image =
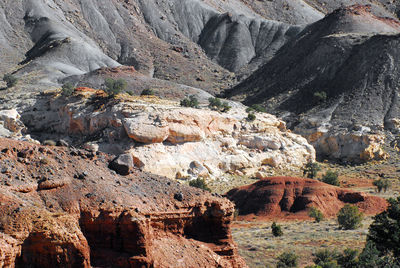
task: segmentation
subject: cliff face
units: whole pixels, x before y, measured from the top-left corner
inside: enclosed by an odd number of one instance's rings
[[[317,180],[287,177],[272,177],[262,179],[254,184],[233,189],[226,194],[228,198],[235,203],[239,211],[240,215],[254,214],[273,218],[294,215],[301,217],[307,216],[308,209],[314,207],[318,209],[327,217],[335,216],[340,209],[347,203],[358,206],[360,210],[367,214],[374,215],[383,211],[387,208],[387,203],[385,199],[363,193],[337,187],[317,181]]]
[[[234,205],[227,200],[196,189],[180,185],[167,179],[135,171],[126,177],[119,176],[107,168],[109,157],[101,153],[95,154],[87,151],[57,147],[44,147],[6,139],[0,139],[0,213],[0,263],[2,267],[85,267],[141,267],[139,265],[159,267],[246,267],[245,263],[238,255],[230,233],[230,223],[233,217]]]

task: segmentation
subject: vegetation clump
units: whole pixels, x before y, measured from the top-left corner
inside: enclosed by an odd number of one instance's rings
[[[282,236],[283,234],[283,232],[281,226],[277,224],[274,221],[271,226],[272,232],[272,234],[276,237]]]
[[[211,190],[207,185],[204,179],[202,178],[196,178],[198,179],[191,180],[189,183],[189,185],[193,187],[202,189],[206,191],[209,191],[210,193]]]
[[[104,90],[109,97],[114,97],[120,93],[127,87],[127,83],[125,80],[121,79],[115,80],[110,78],[106,78],[105,81],[105,90]]]
[[[68,82],[69,83],[66,83],[62,86],[61,91],[61,95],[67,97],[71,96],[74,92],[75,88],[72,84]]]
[[[339,224],[339,227],[346,230],[351,230],[356,229],[361,226],[361,223],[363,219],[363,213],[359,211],[358,207],[353,205],[347,204],[341,209],[340,209],[337,215],[337,219]]]
[[[397,197],[397,199],[392,198],[388,199],[389,205],[387,210],[375,216],[373,222],[369,228],[369,233],[367,237],[367,241],[372,242],[381,255],[388,255],[393,257],[400,265],[400,201],[400,197]]]
[[[253,114],[255,113],[248,113],[248,115],[246,119],[251,122],[253,122],[256,118],[257,117]]]
[[[17,84],[18,80],[16,77],[11,74],[5,74],[3,77],[3,81],[6,82],[7,86],[7,88],[9,88],[13,87]]]
[[[336,186],[340,186],[340,183],[338,179],[338,173],[330,170],[328,170],[324,176],[322,178],[322,182],[332,185]]]
[[[231,106],[229,106],[228,102],[222,102],[219,98],[215,98],[211,97],[207,100],[209,101],[209,105],[208,105],[210,109],[222,112],[228,112],[231,108]]]
[[[184,98],[184,99],[180,101],[180,106],[186,107],[199,108],[199,104],[198,100],[194,95],[190,95],[188,98]]]
[[[314,207],[310,207],[312,208],[309,211],[309,216],[315,219],[316,222],[321,222],[324,218],[324,216],[322,212],[318,209]]]
[[[279,255],[277,259],[278,259],[277,268],[293,268],[298,267],[298,257],[295,253],[291,252],[285,252],[280,255]]]
[[[265,113],[267,112],[265,108],[262,106],[258,104],[254,104],[252,105],[246,109],[247,114],[248,113],[255,112]]]
[[[376,186],[377,190],[380,193],[383,189],[385,193],[391,186],[391,184],[390,180],[386,179],[378,179],[380,180],[375,180],[373,181],[373,185]]]
[[[319,103],[324,102],[327,100],[327,93],[324,91],[318,91],[313,94],[313,99],[315,103]]]
[[[141,92],[141,96],[151,96],[155,95],[155,91],[152,89],[145,89]]]
[[[315,178],[317,174],[320,170],[321,169],[318,163],[314,162],[308,162],[303,168],[303,176],[307,176],[307,178],[311,178],[311,179]]]

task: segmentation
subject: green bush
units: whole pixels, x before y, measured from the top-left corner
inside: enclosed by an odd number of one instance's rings
[[[192,96],[189,96],[189,98],[186,98],[180,101],[180,105],[184,107],[200,108],[199,107],[199,103],[197,99],[194,95],[190,95]]]
[[[358,207],[351,205],[347,204],[338,212],[337,217],[337,218],[339,225],[339,227],[346,230],[355,229],[356,229],[361,226],[361,223],[363,219],[363,213],[359,211]]]
[[[377,191],[380,193],[383,189],[385,193],[391,186],[391,184],[390,180],[386,179],[378,179],[380,180],[375,180],[373,181],[373,185],[377,187]]]
[[[105,91],[109,97],[114,97],[120,93],[127,87],[127,83],[125,80],[121,79],[115,80],[110,78],[106,78],[105,81]]]
[[[342,253],[338,255],[337,259],[337,263],[343,268],[350,268],[357,267],[358,265],[358,260],[357,258],[359,254],[358,250],[347,248]]]
[[[386,255],[390,254],[395,258],[397,262],[400,262],[400,201],[400,197],[397,197],[397,199],[392,198],[388,199],[389,205],[387,210],[375,216],[373,222],[369,228],[369,233],[367,237],[367,241],[373,242],[376,248],[380,253],[382,255]]]
[[[252,105],[246,109],[246,112],[248,113],[255,112],[253,111],[258,112],[266,113],[266,109],[262,106],[258,104],[254,104]]]
[[[189,184],[190,186],[202,189],[206,191],[211,191],[211,190],[207,185],[204,179],[202,178],[197,178],[197,179],[189,181]]]
[[[323,268],[338,268],[340,267],[337,262],[337,260],[339,253],[334,250],[325,249],[317,251],[314,255],[314,260],[313,260],[315,264]]]
[[[150,96],[151,96],[155,95],[155,91],[152,89],[145,89],[141,92],[141,96],[147,96],[145,95]]]
[[[71,96],[74,92],[75,88],[72,84],[68,82],[69,83],[66,83],[62,86],[61,93],[62,96],[67,96],[65,97]]]
[[[338,179],[338,173],[330,170],[328,170],[324,176],[322,178],[322,182],[332,185],[336,186],[340,186],[340,183]]]
[[[317,162],[308,162],[303,168],[303,176],[307,176],[309,178],[313,179],[317,174],[320,169],[321,169]]]
[[[3,81],[6,82],[7,86],[7,88],[9,88],[13,87],[17,84],[18,80],[16,77],[11,74],[5,74],[3,77]]]
[[[289,252],[285,252],[280,255],[279,255],[277,259],[278,259],[277,268],[287,268],[298,267],[298,257],[295,253]]]
[[[248,113],[247,120],[251,122],[255,120],[256,118],[256,116],[252,113]]]
[[[228,102],[222,102],[219,98],[215,98],[211,97],[207,100],[209,101],[209,105],[208,105],[210,109],[222,112],[228,112],[231,108],[231,106],[229,106]]]
[[[280,225],[279,225],[274,222],[273,222],[271,226],[272,232],[272,233],[275,237],[282,236],[283,234],[283,232]]]
[[[319,222],[323,220],[324,218],[324,216],[322,212],[318,209],[314,207],[311,207],[309,212],[309,216],[315,219],[316,222]]]
[[[315,102],[319,103],[321,102],[325,102],[327,98],[327,93],[324,91],[318,91],[313,94],[313,98]]]

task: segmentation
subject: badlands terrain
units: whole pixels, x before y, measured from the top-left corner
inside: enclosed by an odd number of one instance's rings
[[[399,196],[400,184],[400,123],[399,78],[400,3],[392,0],[307,0],[223,0],[1,0],[0,5],[0,77],[4,79],[0,83],[0,267],[275,267],[278,256],[286,252],[295,252],[299,258],[298,266],[312,265],[314,253],[321,249],[363,249],[374,216],[388,209],[387,198]],[[367,215],[358,230],[341,230],[335,218],[342,207],[351,204]],[[339,187],[319,181],[328,170],[338,173]],[[315,162],[321,168],[313,179],[305,179],[304,167]],[[318,208],[327,219],[316,224],[308,215],[310,208]],[[378,179],[390,181],[391,188],[378,193],[373,184]],[[284,236],[274,237],[271,232],[272,221],[282,225]]]

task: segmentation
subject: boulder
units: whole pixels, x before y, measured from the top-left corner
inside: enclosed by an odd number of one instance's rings
[[[109,168],[117,172],[117,174],[124,175],[129,175],[129,174],[132,170],[134,166],[134,160],[132,155],[128,153],[126,154],[122,154],[112,160],[109,165]]]
[[[159,143],[164,141],[168,138],[169,132],[169,128],[165,126],[156,125],[156,124],[150,121],[146,118],[142,116],[143,117],[128,118],[124,120],[123,124],[125,128],[127,135],[134,140],[138,142],[145,143]]]

